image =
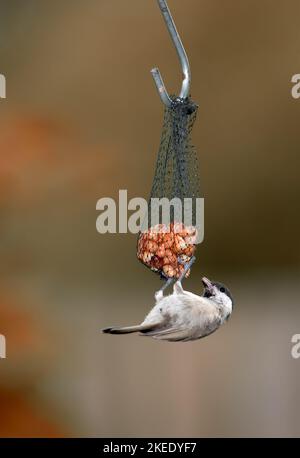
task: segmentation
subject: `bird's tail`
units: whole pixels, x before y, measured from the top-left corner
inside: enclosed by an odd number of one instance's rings
[[[143,324],[125,327],[110,327],[102,329],[103,334],[104,333],[115,334],[127,334],[137,332],[146,332],[151,330],[155,327],[156,327],[158,323],[153,323],[149,324]]]

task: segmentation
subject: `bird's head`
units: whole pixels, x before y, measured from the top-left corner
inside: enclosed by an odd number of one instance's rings
[[[229,290],[226,286],[221,283],[217,282],[212,282],[207,278],[203,276],[202,281],[204,288],[203,297],[207,298],[219,305],[229,309],[229,313],[231,313],[233,304],[233,299],[231,294]]]

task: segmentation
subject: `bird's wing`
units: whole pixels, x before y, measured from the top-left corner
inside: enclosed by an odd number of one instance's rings
[[[192,337],[189,331],[189,330],[184,329],[186,330],[176,331],[172,332],[168,334],[160,336],[152,336],[156,339],[161,340],[165,340],[170,342],[187,341],[192,339]]]
[[[160,331],[154,332],[152,333],[152,337],[159,340],[176,341],[182,341],[190,338],[191,331],[188,329],[180,327],[176,328],[177,327],[174,327]]]
[[[162,323],[160,327],[159,325],[156,329],[153,329],[148,331],[142,332],[142,335],[153,337],[153,338],[161,340],[176,341],[181,341],[190,338],[191,330],[186,328],[187,327],[179,326],[172,326],[169,322],[169,327],[166,327],[166,323]]]

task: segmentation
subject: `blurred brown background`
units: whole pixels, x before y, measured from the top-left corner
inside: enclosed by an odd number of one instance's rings
[[[13,0],[0,2],[0,70],[7,78],[7,100],[0,100],[0,225],[1,281],[0,332],[7,337],[7,359],[0,361],[0,436],[300,436],[299,411],[300,360],[291,359],[291,335],[300,332],[299,281],[299,195],[300,101],[291,98],[291,76],[300,72],[300,0],[169,0],[169,5],[186,48],[192,68],[192,97],[201,106],[192,137],[199,153],[201,186],[205,199],[205,241],[198,249],[197,262],[185,287],[199,293],[201,274],[220,280],[229,285],[237,302],[231,321],[217,333],[205,340],[182,344],[163,343],[135,336],[106,336],[98,331],[109,324],[125,324],[140,321],[153,303],[153,292],[160,287],[160,280],[135,260],[136,235],[101,235],[96,232],[96,201],[103,196],[118,197],[118,189],[128,189],[129,197],[149,195],[164,112],[149,71],[158,65],[170,92],[177,92],[182,81],[179,63],[155,0],[70,0],[46,2]]]

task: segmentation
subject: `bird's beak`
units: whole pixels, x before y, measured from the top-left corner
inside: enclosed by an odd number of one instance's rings
[[[202,282],[203,284],[205,289],[212,293],[214,288],[212,283],[208,278],[204,277],[202,278]]]

